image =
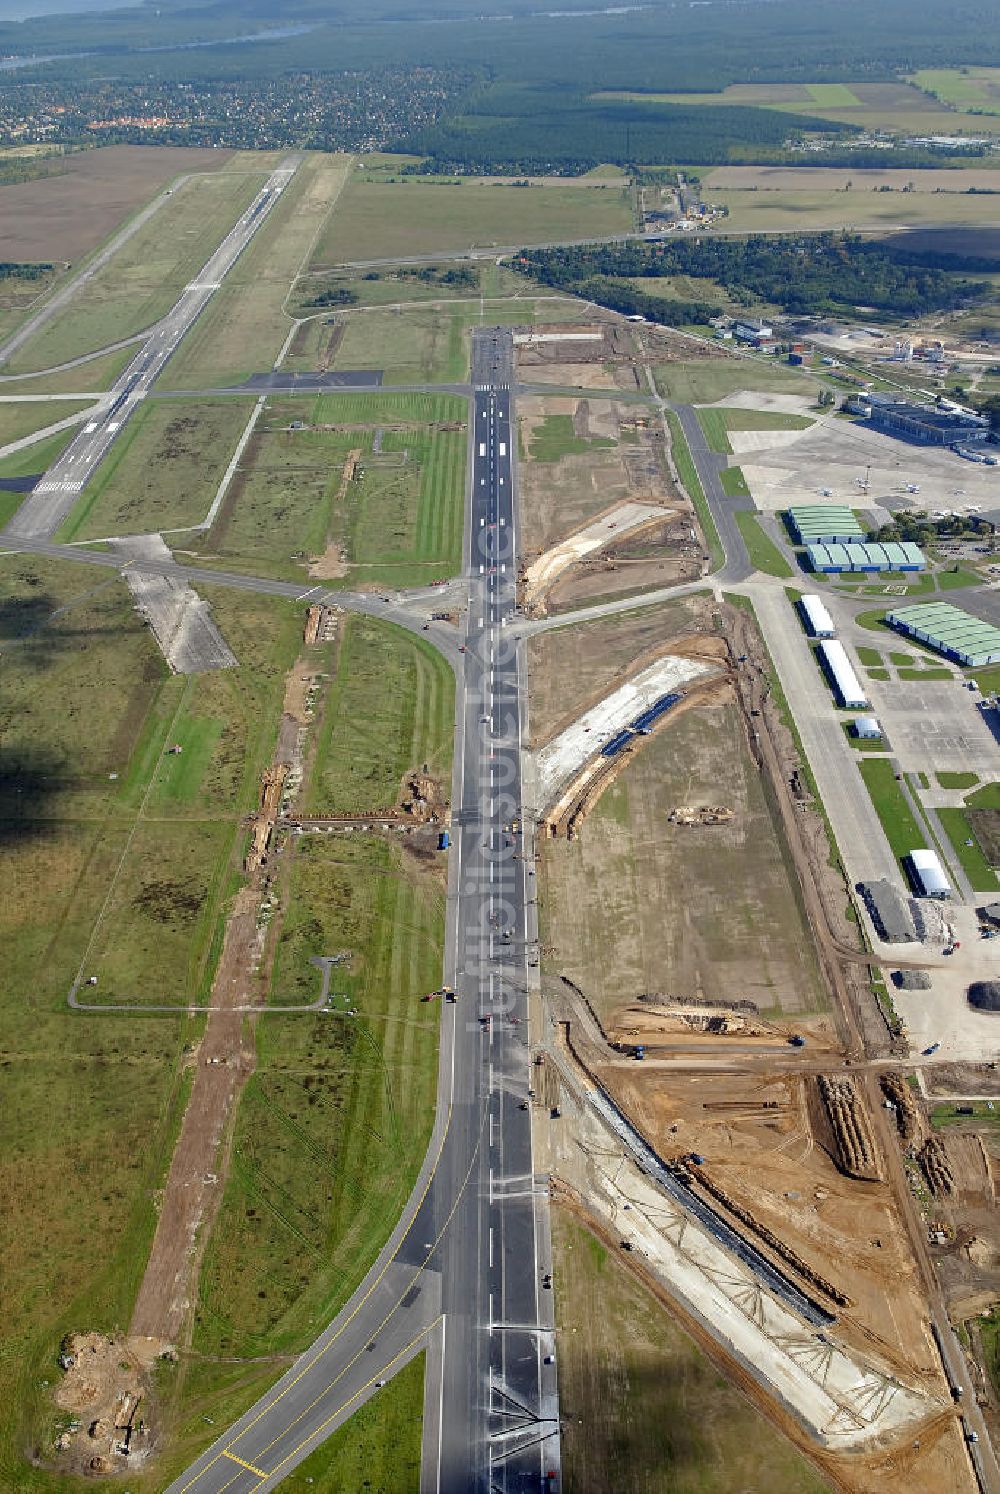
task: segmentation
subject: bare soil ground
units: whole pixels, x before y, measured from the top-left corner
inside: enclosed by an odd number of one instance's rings
[[[219,171],[233,156],[231,150],[117,145],[90,150],[66,157],[66,174],[39,180],[0,186],[0,259],[15,261],[78,261],[108,237],[132,212],[149,200],[164,183],[187,172]]]
[[[569,629],[539,633],[528,641],[531,747],[539,747],[638,668],[641,662],[684,636],[715,634],[714,605],[708,592],[626,613],[610,616]]]
[[[60,1471],[91,1476],[119,1471],[126,1465],[121,1446],[127,1447],[128,1467],[139,1470],[152,1450],[150,1368],[165,1346],[150,1340],[136,1341],[93,1333],[72,1335],[62,1344],[65,1372],[53,1398],[66,1423],[56,1442]]]

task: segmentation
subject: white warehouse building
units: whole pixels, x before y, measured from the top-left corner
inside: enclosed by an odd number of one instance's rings
[[[818,652],[839,704],[846,708],[866,707],[869,703],[843,645],[840,641],[834,639],[819,643]]]
[[[952,896],[952,889],[938,855],[930,849],[917,849],[909,852],[908,859],[915,888],[920,896],[942,899]]]
[[[819,596],[812,594],[803,594],[800,599],[800,608],[810,635],[816,638],[833,638],[835,634],[835,627],[829,612]]]

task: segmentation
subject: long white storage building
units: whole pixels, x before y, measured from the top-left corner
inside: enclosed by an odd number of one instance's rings
[[[908,859],[915,887],[919,895],[941,899],[950,897],[953,892],[938,855],[930,849],[917,849],[909,852]]]
[[[869,703],[843,645],[838,639],[820,642],[818,651],[838,702],[842,707],[849,708],[865,707]]]
[[[835,628],[831,617],[820,597],[813,594],[803,594],[800,599],[800,608],[810,635],[816,638],[832,638],[835,634]]]

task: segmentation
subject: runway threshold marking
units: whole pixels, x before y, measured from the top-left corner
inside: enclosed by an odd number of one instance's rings
[[[261,1479],[266,1479],[269,1475],[260,1469],[227,1450],[223,1450],[223,1455],[230,1460],[239,1465]]]

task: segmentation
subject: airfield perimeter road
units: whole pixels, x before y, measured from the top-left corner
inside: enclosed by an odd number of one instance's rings
[[[451,651],[458,663],[452,833],[445,976],[457,999],[442,1004],[438,1106],[427,1158],[403,1216],[369,1275],[342,1312],[276,1386],[172,1484],[166,1494],[249,1494],[276,1488],[288,1473],[421,1348],[428,1347],[421,1494],[462,1494],[560,1487],[558,1404],[551,1291],[542,1283],[551,1268],[546,1180],[535,1180],[532,1155],[527,1004],[537,953],[530,841],[512,826],[520,819],[525,689],[522,649],[506,636],[516,597],[516,529],[509,390],[514,348],[509,332],[477,331],[473,346],[473,422],[466,549],[469,602],[463,652]]]
[[[289,155],[280,164],[204,266],[198,277],[185,288],[175,306],[156,326],[112,388],[100,414],[90,420],[34,488],[5,531],[8,537],[47,538],[54,534],[75,503],[83,487],[116,438],[119,431],[148,391],[180,342],[273,207],[301,161],[300,155]]]

